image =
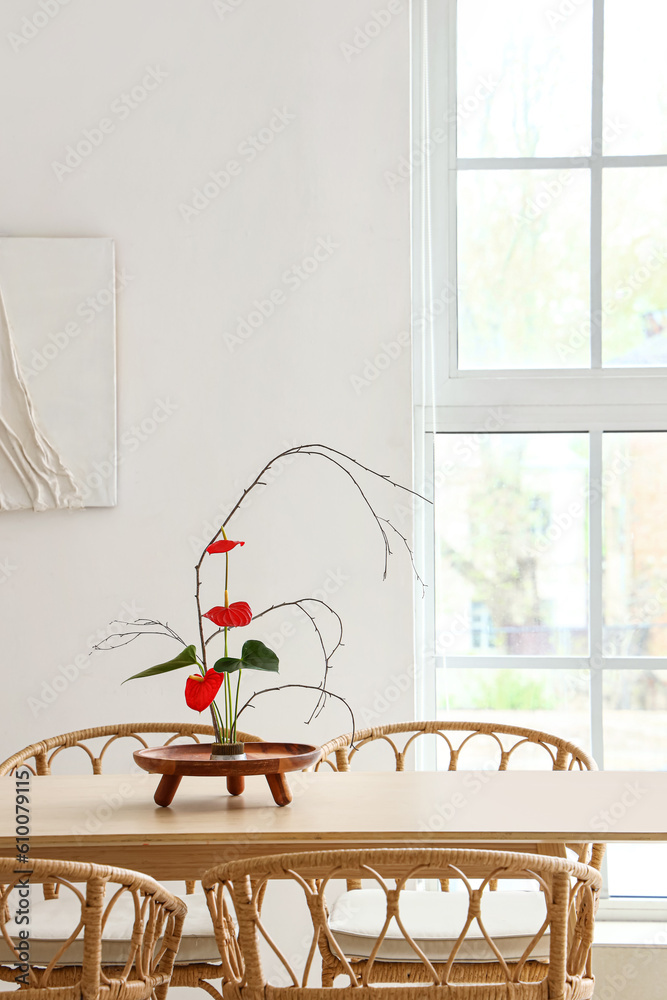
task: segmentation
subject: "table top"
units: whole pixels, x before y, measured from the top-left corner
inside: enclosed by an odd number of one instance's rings
[[[350,845],[387,846],[397,843],[503,842],[508,846],[520,842],[667,841],[667,772],[466,772],[297,772],[289,777],[294,801],[286,808],[276,808],[264,778],[250,777],[243,796],[227,796],[223,779],[185,777],[171,807],[159,809],[152,800],[158,778],[149,774],[33,777],[30,782],[30,843],[33,856],[39,856],[39,848],[64,848],[76,855],[76,846],[107,845],[253,845],[253,854],[266,844],[283,849]],[[15,842],[15,782],[13,776],[0,778],[0,854],[12,854]]]

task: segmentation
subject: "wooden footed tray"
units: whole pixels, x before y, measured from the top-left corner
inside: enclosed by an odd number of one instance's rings
[[[292,796],[285,776],[285,772],[302,770],[315,764],[321,756],[321,748],[307,744],[268,742],[247,742],[245,746],[246,759],[240,760],[210,759],[212,744],[174,745],[137,750],[133,755],[137,765],[148,772],[163,774],[153,799],[160,807],[170,806],[183,776],[226,776],[227,790],[233,795],[240,795],[244,791],[246,775],[265,775],[276,805],[283,806],[292,801]]]

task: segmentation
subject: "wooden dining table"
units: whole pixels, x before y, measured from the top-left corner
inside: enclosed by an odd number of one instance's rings
[[[213,864],[238,858],[295,851],[403,846],[472,846],[511,850],[555,852],[554,845],[588,842],[639,841],[667,841],[667,772],[554,772],[550,771],[362,772],[298,772],[289,778],[294,801],[286,807],[277,807],[263,778],[249,779],[243,796],[232,796],[226,793],[223,778],[186,777],[171,807],[159,808],[152,799],[159,776],[148,774],[31,777],[23,811],[30,856],[96,862],[140,870],[160,879],[196,879]],[[0,856],[16,855],[17,818],[15,777],[0,777]]]

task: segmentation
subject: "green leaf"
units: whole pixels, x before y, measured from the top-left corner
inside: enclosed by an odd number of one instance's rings
[[[249,640],[244,643],[242,650],[243,669],[250,669],[277,672],[279,671],[279,659],[277,655],[263,643],[258,640]]]
[[[216,672],[223,673],[228,673],[236,671],[243,667],[243,662],[241,659],[230,657],[222,657],[214,664],[213,668]]]
[[[230,673],[243,669],[248,669],[279,672],[279,659],[275,653],[259,640],[248,640],[243,644],[241,658],[223,657],[216,661],[213,668],[220,673]]]
[[[126,679],[123,683],[133,679],[146,677],[164,673],[187,666],[191,666],[197,664],[196,648],[195,645],[189,645],[182,650],[177,656],[170,660],[151,667]]]

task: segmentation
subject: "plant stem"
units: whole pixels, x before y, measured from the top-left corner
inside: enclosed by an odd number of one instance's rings
[[[212,702],[210,708],[216,742],[222,742],[222,733],[219,721],[219,711],[215,702]],[[217,718],[215,717],[217,712]]]
[[[205,671],[207,667],[206,650],[206,645],[204,637],[203,622],[203,617],[201,612],[200,591],[201,584],[200,575],[200,569],[201,559],[196,568],[196,590],[195,595],[199,632],[202,655],[202,660]]]
[[[228,717],[229,713],[228,704],[228,696],[227,692],[226,675],[223,681],[224,696],[225,716],[225,731],[228,727]]]
[[[237,682],[235,704],[233,720],[233,725],[232,742],[237,742],[237,722],[238,712],[239,694],[242,670],[239,668]]]
[[[226,689],[225,696],[225,701],[229,706],[229,713],[226,719],[226,727],[229,738],[229,742],[231,742],[231,733],[233,726],[232,703],[232,698],[231,683],[229,673],[225,673],[225,685]]]
[[[229,552],[225,552],[225,606],[228,606],[228,589],[229,567]],[[224,539],[227,540],[227,536],[223,525],[220,530]]]

